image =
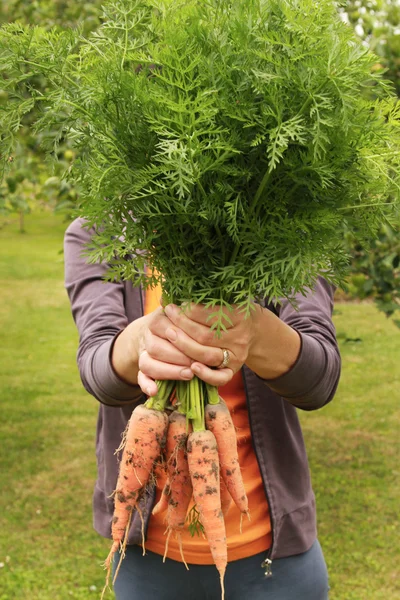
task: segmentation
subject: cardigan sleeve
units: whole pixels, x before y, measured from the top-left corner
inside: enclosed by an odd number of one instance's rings
[[[103,404],[119,406],[139,401],[143,394],[139,386],[131,385],[118,377],[111,364],[111,353],[114,341],[118,335],[128,324],[124,303],[124,284],[105,282],[103,278],[108,266],[100,263],[88,264],[82,254],[95,231],[84,227],[84,219],[77,219],[69,225],[64,238],[65,284],[72,308],[72,314],[79,332],[79,343],[77,360],[80,376],[85,389]]]
[[[306,410],[315,410],[327,404],[334,396],[339,382],[341,369],[341,360],[334,326],[332,320],[334,287],[320,276],[313,290],[304,296],[300,294],[296,296],[297,308],[295,308],[286,300],[275,308],[280,319],[297,331],[301,339],[301,349],[296,362],[287,373],[273,380],[264,380],[267,385],[275,392],[298,408]]]

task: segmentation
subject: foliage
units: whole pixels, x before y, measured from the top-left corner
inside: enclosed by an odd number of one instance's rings
[[[382,226],[377,239],[371,241],[369,247],[365,248],[355,238],[351,233],[347,233],[347,240],[351,254],[351,273],[347,290],[351,297],[362,298],[374,298],[379,309],[383,311],[388,317],[393,315],[400,306],[400,287],[398,263],[399,259],[400,219],[397,219],[393,228],[386,224]],[[385,76],[394,83],[398,94],[400,93],[400,4],[399,0],[349,0],[342,15],[345,20],[352,24],[357,35],[377,53],[379,61],[378,66],[382,66],[386,69]],[[399,319],[394,323],[400,324]]]
[[[39,25],[44,27],[49,28],[55,25],[60,25],[64,27],[74,27],[81,23],[84,32],[87,33],[97,28],[99,24],[99,10],[102,3],[100,0],[94,0],[82,3],[80,2],[65,0],[35,0],[28,2],[25,0],[7,0],[7,2],[2,2],[0,6],[0,23],[19,22],[35,25]]]
[[[112,0],[104,7],[103,25],[85,41],[78,30],[57,31],[11,25],[3,27],[0,40],[1,57],[8,76],[4,84],[10,99],[1,107],[1,151],[6,163],[23,116],[37,106],[41,113],[36,125],[50,154],[57,153],[59,139],[69,138],[80,155],[71,165],[69,177],[80,184],[81,213],[100,229],[92,260],[104,259],[115,263],[111,276],[129,278],[146,286],[155,281],[143,268],[148,261],[164,276],[163,287],[168,298],[177,302],[190,300],[224,304],[235,302],[247,309],[255,297],[289,297],[311,285],[319,273],[335,283],[342,278],[346,261],[340,233],[344,221],[353,227],[361,238],[373,235],[399,196],[400,106],[379,73],[370,71],[377,60],[339,19],[334,4],[328,0],[316,4],[310,0],[254,0],[245,6],[238,1],[185,2]],[[49,84],[45,92],[35,87],[35,79],[45,77]],[[373,85],[375,102],[363,98],[362,91]]]
[[[38,156],[34,148],[30,153],[26,145],[26,136],[32,137],[35,149],[38,140],[29,134],[29,128],[25,127],[19,131],[17,138],[18,142],[12,157],[11,168],[0,185],[0,215],[7,216],[15,213],[19,213],[21,233],[25,231],[24,220],[24,215],[38,209],[50,208],[69,216],[75,208],[77,195],[76,191],[71,183],[62,178],[62,174],[69,166],[75,155],[71,150],[67,149],[58,153],[58,160],[55,168],[43,160],[40,152]]]
[[[62,180],[62,176],[72,160],[71,149],[67,142],[63,142],[58,153],[58,162],[51,165],[45,159],[41,145],[42,135],[34,133],[30,126],[36,119],[38,113],[34,110],[27,113],[22,120],[20,129],[17,135],[18,142],[13,155],[14,161],[11,166],[9,176],[17,185],[13,193],[4,184],[0,191],[0,213],[7,214],[17,212],[21,215],[34,208],[41,208],[44,204],[58,211],[62,211],[68,215],[75,208],[77,193],[72,185]],[[40,25],[48,29],[54,26],[71,27],[80,26],[83,34],[87,34],[99,26],[100,0],[82,3],[59,0],[36,0],[29,2],[22,0],[10,0],[0,4],[0,23],[15,22]],[[45,76],[34,82],[44,91],[47,84]],[[7,101],[7,92],[0,88],[0,105]]]
[[[347,291],[353,296],[361,299],[374,298],[379,309],[389,317],[400,309],[400,244],[399,229],[386,224],[381,227],[378,237],[366,251],[349,233],[349,245],[353,248],[352,257],[352,272]],[[394,320],[395,324],[400,325],[400,320]]]
[[[186,519],[186,523],[188,523],[188,528],[191,536],[194,537],[195,535],[200,536],[200,535],[204,536],[205,534],[204,527],[201,522],[200,518],[200,514],[195,505],[194,504],[188,513]]]
[[[395,84],[398,94],[400,94],[400,4],[399,0],[348,0],[345,9],[344,17],[355,29],[356,34],[376,53],[382,66],[387,69],[386,76]]]

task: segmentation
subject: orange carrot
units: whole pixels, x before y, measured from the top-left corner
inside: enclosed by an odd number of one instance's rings
[[[227,405],[221,398],[218,404],[207,404],[205,408],[205,420],[207,429],[213,432],[217,441],[219,458],[222,478],[235,503],[241,512],[249,516],[248,502],[241,473],[237,449],[237,440],[234,425]]]
[[[161,449],[165,443],[165,439],[167,424],[167,415],[162,411],[150,409],[143,405],[139,405],[133,411],[126,430],[122,445],[123,451],[115,494],[115,505],[112,523],[112,535],[113,543],[109,554],[105,562],[105,567],[107,571],[106,588],[108,584],[113,556],[120,546],[121,548],[121,561],[124,554],[131,517],[139,497],[144,490],[149,480],[155,462],[159,457]],[[117,569],[114,579],[118,573]]]
[[[169,415],[169,424],[167,436],[166,449],[168,476],[170,484],[170,493],[168,501],[167,526],[167,537],[164,558],[165,561],[168,549],[168,542],[171,534],[173,533],[177,536],[181,549],[182,559],[186,567],[188,568],[184,559],[181,545],[180,530],[184,527],[189,504],[192,497],[192,484],[190,476],[187,457],[186,444],[188,436],[187,420],[185,415],[175,411]]]
[[[221,506],[222,512],[224,516],[225,517],[229,509],[232,504],[232,498],[222,478],[220,478],[220,488],[221,502]]]
[[[220,474],[218,453],[216,440],[214,434],[210,431],[195,431],[188,436],[187,452],[189,467],[193,488],[193,497],[200,515],[200,519],[209,544],[212,556],[220,577],[223,600],[224,596],[224,579],[227,563],[227,547],[225,525],[221,508],[220,487]]]
[[[169,480],[168,478],[163,489],[159,500],[152,510],[152,515],[156,515],[160,513],[167,511],[169,498],[171,492]]]

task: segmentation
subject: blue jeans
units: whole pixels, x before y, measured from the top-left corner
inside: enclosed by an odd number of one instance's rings
[[[326,565],[319,542],[317,540],[307,552],[287,558],[275,559],[272,564],[272,576],[265,578],[265,570],[260,566],[267,553],[263,553],[229,563],[225,577],[225,600],[328,600],[328,578]],[[221,593],[218,573],[214,565],[189,565],[189,572],[182,563],[167,559],[164,565],[161,556],[148,551],[144,557],[140,546],[128,546],[127,550],[114,586],[116,600],[174,600],[181,598],[192,600],[221,600]],[[117,554],[114,561],[114,570],[119,558]]]

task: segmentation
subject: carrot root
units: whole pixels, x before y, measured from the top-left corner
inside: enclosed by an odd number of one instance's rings
[[[225,484],[221,476],[220,481],[220,485],[221,503],[221,507],[224,517],[225,517],[229,510],[232,505],[233,500],[231,495]]]
[[[143,514],[139,506],[137,504],[136,509],[137,510],[141,520],[141,524],[142,544],[142,554],[144,557],[146,553],[145,546],[145,534],[144,521]]]
[[[220,576],[221,594],[221,600],[224,600],[225,596],[224,581],[224,574],[221,574],[220,572]]]
[[[167,556],[169,541],[172,531],[172,529],[168,528],[166,534],[167,532],[167,536],[165,545],[165,549],[163,558],[163,562],[164,564]]]
[[[168,478],[167,481],[165,485],[160,498],[158,502],[154,507],[152,511],[152,515],[156,515],[166,511],[168,507],[169,499],[171,493],[170,486]]]
[[[248,501],[241,473],[239,462],[237,447],[237,441],[235,429],[229,409],[221,398],[219,404],[208,404],[205,408],[205,419],[207,429],[214,434],[217,442],[220,465],[221,475],[227,488],[235,503],[241,512],[247,514],[248,512]]]
[[[106,578],[105,584],[103,588],[100,600],[103,600],[104,596],[106,592],[107,588],[109,588],[109,583],[111,574],[111,570],[112,560],[115,553],[118,549],[118,542],[114,542],[108,555],[104,563],[104,568],[106,568],[107,569]]]
[[[167,554],[169,541],[171,533],[174,532],[180,546],[182,559],[187,569],[187,564],[183,556],[182,542],[180,532],[183,528],[185,524],[188,507],[192,496],[192,484],[188,464],[186,447],[188,435],[188,429],[186,416],[175,410],[169,417],[169,424],[166,443],[166,463],[168,475],[168,489],[164,488],[169,494],[167,497],[168,503],[168,510],[166,519],[167,525],[166,531],[167,537],[164,556],[164,561]]]
[[[168,418],[165,413],[139,404],[134,410],[123,434],[121,443],[118,451],[123,450],[122,454],[116,488],[114,495],[114,515],[112,521],[111,530],[113,542],[110,552],[105,562],[105,568],[107,568],[106,582],[102,597],[109,584],[113,556],[120,547],[120,559],[113,580],[113,585],[118,574],[125,553],[133,511],[136,507],[142,522],[142,540],[143,554],[145,554],[144,520],[138,502],[145,487],[151,478],[155,464],[159,457],[165,441]]]
[[[227,564],[227,548],[225,524],[221,507],[219,459],[216,438],[212,432],[208,430],[192,432],[188,440],[187,452],[190,472],[193,488],[193,497],[200,514],[200,519],[204,529],[215,565],[220,575],[222,598],[224,598],[224,588],[223,581]]]
[[[180,531],[175,531],[175,536],[178,541],[180,553],[182,561],[185,566],[188,571],[190,569],[189,568],[185,559],[184,555],[182,542],[181,535]],[[163,563],[165,563],[167,556],[169,544],[170,537],[174,530],[173,528],[168,528],[165,533],[167,534],[164,553],[163,558]]]
[[[132,511],[130,511],[127,527],[126,527],[124,539],[120,549],[120,556],[118,564],[113,579],[112,584],[114,585],[121,566],[122,560],[124,559],[129,532],[132,516]]]
[[[180,532],[177,532],[176,534],[178,539],[179,547],[182,561],[184,564],[187,570],[189,570],[189,568],[184,557],[182,541]]]
[[[248,511],[246,512],[242,512],[240,515],[240,534],[242,534],[242,528],[243,518],[245,515],[247,516],[249,521],[251,521],[250,512]]]

